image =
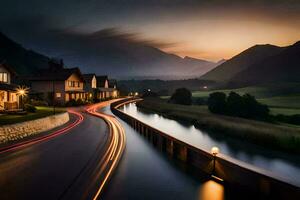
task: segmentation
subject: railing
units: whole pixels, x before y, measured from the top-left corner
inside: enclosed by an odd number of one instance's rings
[[[128,103],[141,100],[132,98],[130,99],[125,99],[111,104],[111,109],[114,114],[126,122],[138,132],[145,136],[153,145],[162,151],[166,152],[171,156],[184,162],[189,166],[193,166],[202,172],[208,175],[214,174],[213,175],[221,179],[225,182],[234,186],[237,185],[243,187],[245,187],[250,190],[275,199],[300,199],[300,188],[296,186],[262,172],[263,171],[252,167],[244,165],[239,162],[229,158],[223,157],[215,157],[215,168],[214,165],[214,156],[209,152],[197,148],[179,140],[149,125],[144,123],[137,119],[119,110],[118,107]]]

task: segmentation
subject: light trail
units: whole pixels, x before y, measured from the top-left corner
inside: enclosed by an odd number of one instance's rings
[[[108,148],[101,161],[100,160],[101,166],[101,167],[98,173],[97,172],[97,177],[102,177],[97,191],[93,198],[93,200],[97,200],[109,178],[112,174],[113,171],[116,167],[121,157],[125,147],[126,143],[125,131],[121,124],[120,123],[114,116],[98,112],[97,113],[97,109],[105,107],[117,100],[112,100],[93,105],[87,108],[86,111],[92,115],[102,118],[107,124],[108,125],[111,137],[110,143]]]
[[[56,131],[50,134],[29,140],[15,144],[1,148],[0,149],[0,154],[3,153],[4,153],[17,150],[28,146],[42,142],[47,141],[53,138],[65,133],[76,126],[80,124],[84,119],[83,115],[78,112],[71,110],[67,111],[72,114],[76,115],[77,119],[73,122],[67,126],[63,127],[63,128]]]

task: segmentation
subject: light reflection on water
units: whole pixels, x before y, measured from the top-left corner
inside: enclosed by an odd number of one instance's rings
[[[216,138],[204,131],[196,128],[192,125],[188,125],[180,123],[174,120],[168,119],[160,115],[142,111],[136,107],[135,103],[131,103],[126,105],[120,109],[132,116],[164,132],[189,144],[205,150],[210,151],[211,147],[216,146],[220,148],[221,153],[246,162],[255,166],[261,167],[289,180],[289,181],[300,186],[300,156],[292,155],[271,151],[255,145],[253,145],[243,141],[239,141],[227,138]]]

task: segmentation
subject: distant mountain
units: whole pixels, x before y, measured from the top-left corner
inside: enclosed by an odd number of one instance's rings
[[[113,29],[106,29],[94,33],[85,35],[67,32],[61,33],[60,37],[56,40],[57,44],[53,43],[47,46],[52,46],[53,50],[61,53],[66,64],[73,66],[79,66],[85,72],[93,72],[97,74],[107,74],[111,76],[123,79],[135,77],[151,77],[155,78],[168,77],[185,78],[198,77],[215,67],[217,64],[212,62],[188,57],[182,58],[176,55],[167,53],[153,46],[156,46],[150,42],[138,40],[132,35],[121,33]]]
[[[260,62],[253,64],[246,69],[236,74],[230,81],[236,83],[244,85],[249,85],[265,83],[271,83],[294,82],[300,82],[300,41],[293,45],[283,48],[282,49],[279,54],[274,55],[266,58]]]
[[[36,50],[52,57],[62,58],[65,64],[70,67],[77,66],[85,73],[107,74],[111,77],[122,79],[145,77],[154,78],[183,79],[188,78],[199,77],[216,66],[216,63],[188,57],[182,58],[176,55],[167,53],[159,49],[162,45],[155,42],[143,40],[134,34],[126,33],[122,32],[117,29],[112,28],[102,30],[89,34],[85,34],[74,31],[67,30],[57,31],[48,31],[46,39],[36,35],[32,36],[35,40],[25,44],[32,47]],[[15,53],[9,53],[13,59],[16,56]],[[20,38],[19,41],[26,41],[26,38]]]
[[[34,73],[38,68],[45,68],[48,66],[48,62],[49,58],[43,55],[37,53],[31,50],[28,50],[24,48],[19,44],[18,44],[10,39],[0,32],[0,62],[5,62],[12,66],[19,76],[20,75],[26,75]]]
[[[279,47],[272,45],[266,44],[268,45],[256,45],[244,51],[230,59],[221,64],[212,70],[208,72],[201,77],[201,79],[206,80],[211,80],[219,82],[227,82],[229,81],[238,74],[242,72],[252,66],[255,65],[260,62],[267,58],[280,54],[285,48]]]

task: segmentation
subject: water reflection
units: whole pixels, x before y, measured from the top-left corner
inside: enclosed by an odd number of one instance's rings
[[[199,200],[224,200],[224,187],[223,185],[216,182],[212,180],[208,180],[207,182],[203,183],[199,190]]]
[[[300,185],[300,155],[292,155],[276,151],[272,151],[268,149],[244,141],[228,138],[225,134],[212,132],[207,132],[197,128],[195,126],[166,118],[160,115],[151,113],[138,109],[134,103],[126,105],[121,109],[132,116],[170,135],[196,147],[210,151],[211,147],[215,146],[219,147],[222,153],[254,165],[268,170],[279,175],[280,176],[288,179],[292,183]]]

